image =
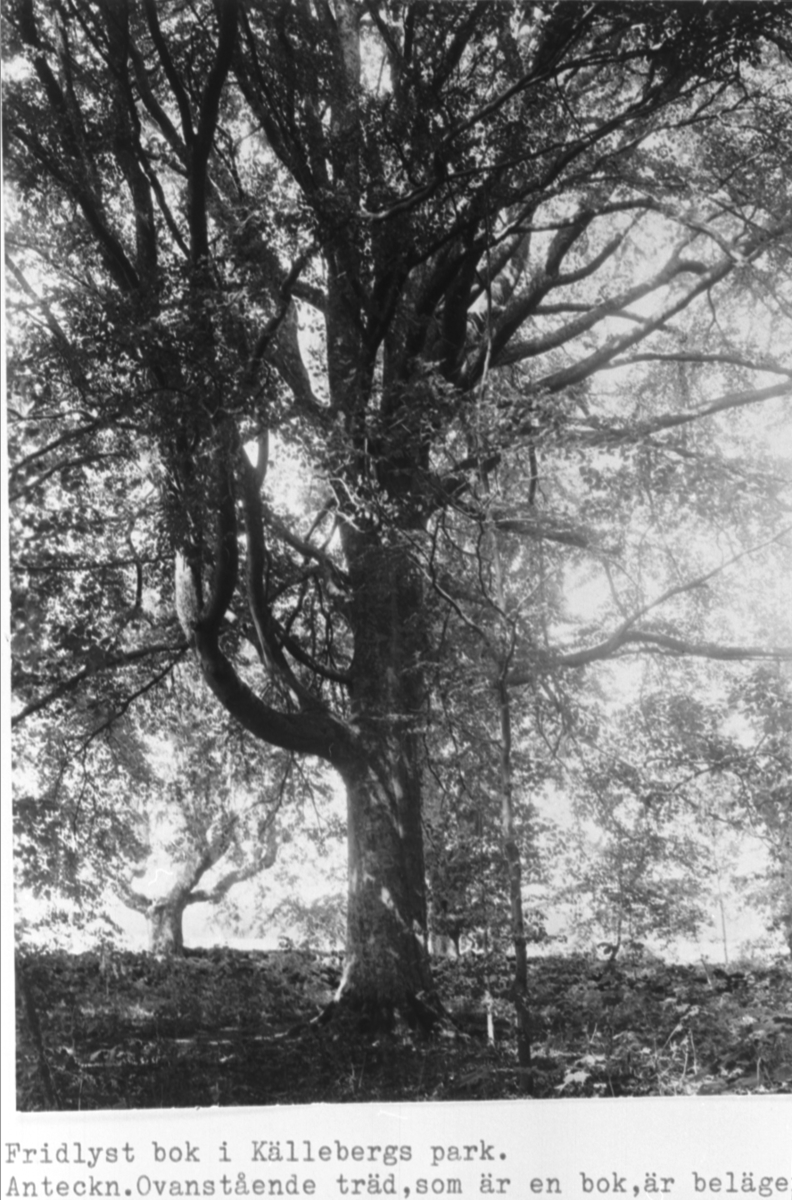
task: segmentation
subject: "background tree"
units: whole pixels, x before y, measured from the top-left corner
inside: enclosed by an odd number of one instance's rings
[[[707,829],[708,805],[701,804],[690,784],[697,771],[683,751],[692,731],[686,723],[701,707],[685,694],[676,695],[669,690],[659,693],[641,690],[632,704],[600,703],[599,711],[592,705],[576,730],[577,752],[569,755],[565,780],[573,818],[563,858],[565,879],[560,896],[578,908],[577,931],[606,946],[612,956],[648,939],[665,945],[696,936],[708,919],[711,902],[708,879],[712,865],[712,846]],[[668,710],[680,721],[680,730],[673,729]]]
[[[45,742],[28,731],[17,739],[15,816],[19,891],[60,907],[77,929],[99,921],[115,896],[147,919],[151,949],[158,953],[180,953],[183,948],[182,918],[186,907],[199,903],[220,904],[232,888],[273,865],[277,851],[276,817],[280,809],[291,808],[281,824],[294,824],[303,779],[288,755],[269,753],[225,717],[197,688],[194,673],[182,665],[173,672],[166,692],[154,706],[141,700],[131,714],[93,729],[96,714],[74,713],[70,728],[59,728],[57,741]],[[198,886],[212,870],[215,876],[209,888]]]
[[[217,906],[233,888],[273,866],[278,850],[277,816],[280,809],[295,802],[291,756],[269,754],[213,713],[183,670],[176,675],[168,707],[159,709],[156,731],[149,731],[149,756],[154,760],[153,781],[137,803],[139,839],[148,853],[143,863],[132,864],[116,877],[116,887],[125,905],[146,916],[151,951],[163,954],[180,954],[184,949],[183,918],[186,907],[201,903]],[[220,872],[209,887],[199,885],[217,868]]]
[[[779,931],[792,952],[792,763],[790,735],[792,731],[792,702],[787,671],[783,668],[763,667],[751,672],[741,688],[729,697],[728,715],[720,739],[711,741],[707,747],[707,760],[720,785],[713,816],[733,836],[752,836],[759,841],[767,857],[766,866],[749,881],[742,879],[752,903],[768,913],[770,928]]]
[[[478,678],[503,688],[552,687],[557,674],[628,653],[745,658],[780,653],[756,619],[751,641],[731,636],[728,588],[713,597],[727,561],[766,562],[784,537],[783,480],[744,442],[756,406],[769,423],[788,400],[789,243],[788,6],[645,4],[638,23],[627,5],[538,4],[415,5],[386,2],[173,4],[12,0],[3,26],[10,71],[4,108],[7,176],[17,215],[7,231],[15,329],[10,359],[12,494],[22,513],[15,538],[18,723],[40,713],[49,722],[85,690],[119,713],[166,675],[189,644],[209,687],[231,716],[263,743],[330,763],[347,788],[350,867],[344,995],[387,1020],[394,1006],[430,1021],[422,803],[431,672],[443,629],[470,616],[440,580],[454,545],[477,572],[467,547],[500,530],[526,540],[525,579],[514,578],[508,659],[478,661]],[[275,431],[312,478],[314,512],[296,515],[269,462]],[[565,619],[557,599],[586,571],[612,585],[598,623]],[[642,536],[616,536],[610,510],[630,499],[650,510]],[[145,631],[124,617],[148,588],[157,592],[157,622]],[[670,533],[655,538],[664,510],[675,514]]]

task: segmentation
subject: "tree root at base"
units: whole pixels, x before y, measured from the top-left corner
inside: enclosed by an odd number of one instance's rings
[[[353,989],[347,989],[335,996],[315,1017],[295,1023],[283,1036],[297,1037],[309,1031],[321,1029],[336,1021],[345,1020],[354,1024],[357,1033],[364,1035],[388,1034],[395,1031],[400,1020],[412,1032],[426,1035],[439,1033],[441,1027],[462,1034],[437,996],[425,997],[418,995],[405,996],[400,1002],[389,1003],[358,996]]]

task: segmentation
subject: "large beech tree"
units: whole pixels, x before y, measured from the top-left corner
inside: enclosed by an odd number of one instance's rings
[[[784,4],[399,3],[394,0],[9,0],[3,17],[8,68],[4,115],[9,220],[11,496],[14,501],[17,722],[46,723],[82,695],[103,695],[105,722],[163,676],[189,645],[216,699],[257,739],[328,762],[340,774],[348,795],[349,880],[347,958],[341,993],[375,1012],[430,1017],[421,790],[443,638],[454,627],[472,647],[469,678],[500,706],[502,736],[513,722],[507,696],[565,670],[626,653],[752,657],[774,652],[766,641],[738,638],[720,621],[694,623],[684,605],[717,581],[724,556],[687,575],[669,546],[639,580],[620,559],[627,543],[598,537],[607,505],[624,503],[613,457],[641,448],[644,487],[670,497],[669,472],[736,480],[748,508],[782,491],[717,440],[745,408],[774,412],[791,396],[790,319],[789,7]],[[539,589],[543,551],[556,555],[555,578],[587,556],[612,583],[614,622],[603,631],[548,621],[548,589]],[[568,454],[587,456],[590,503],[571,513],[547,464]],[[730,552],[782,538],[772,505],[760,531],[746,514]],[[705,485],[673,491],[691,520],[706,517]],[[303,488],[296,505],[278,459],[290,453]]]

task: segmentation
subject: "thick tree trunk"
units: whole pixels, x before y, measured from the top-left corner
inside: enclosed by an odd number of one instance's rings
[[[422,724],[424,717],[420,581],[407,553],[400,547],[378,545],[373,536],[348,530],[346,541],[354,594],[351,614],[356,636],[351,693],[354,724],[361,752],[342,769],[348,800],[349,882],[347,929],[347,962],[339,994],[369,1012],[376,1021],[389,1021],[395,1008],[424,1024],[432,1019],[432,984],[426,942],[427,915],[422,818]]]
[[[407,823],[403,779],[397,765],[389,767],[380,761],[372,765],[363,762],[346,772],[349,829],[348,834],[349,867],[346,960],[339,995],[362,1009],[374,1025],[389,1025],[395,1008],[420,1024],[431,1022],[432,983],[426,946],[426,909],[422,875],[422,860]]]
[[[149,930],[149,950],[155,954],[169,956],[181,955],[184,949],[183,928],[183,916],[187,901],[186,895],[172,893],[164,898],[154,902],[150,905],[147,915]]]

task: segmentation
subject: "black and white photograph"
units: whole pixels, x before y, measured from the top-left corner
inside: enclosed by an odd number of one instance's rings
[[[792,3],[715,0],[2,0],[5,478],[4,997],[3,1079],[23,1139],[3,1143],[4,1197],[215,1195],[631,1195],[792,1194],[790,1148],[775,1133],[792,1111]],[[676,1123],[666,1151],[679,1154],[688,1114],[724,1113],[717,1158],[700,1139],[684,1179],[648,1153],[635,1177],[622,1169],[608,1116],[629,1110],[645,1123],[630,1152],[661,1138],[656,1112]],[[575,1115],[566,1176],[539,1160],[563,1113]],[[253,1140],[231,1141],[235,1110],[257,1111]],[[130,1111],[147,1114],[145,1152],[125,1139]],[[136,1184],[102,1190],[108,1171],[134,1163]],[[517,1157],[529,1131],[535,1173]]]

